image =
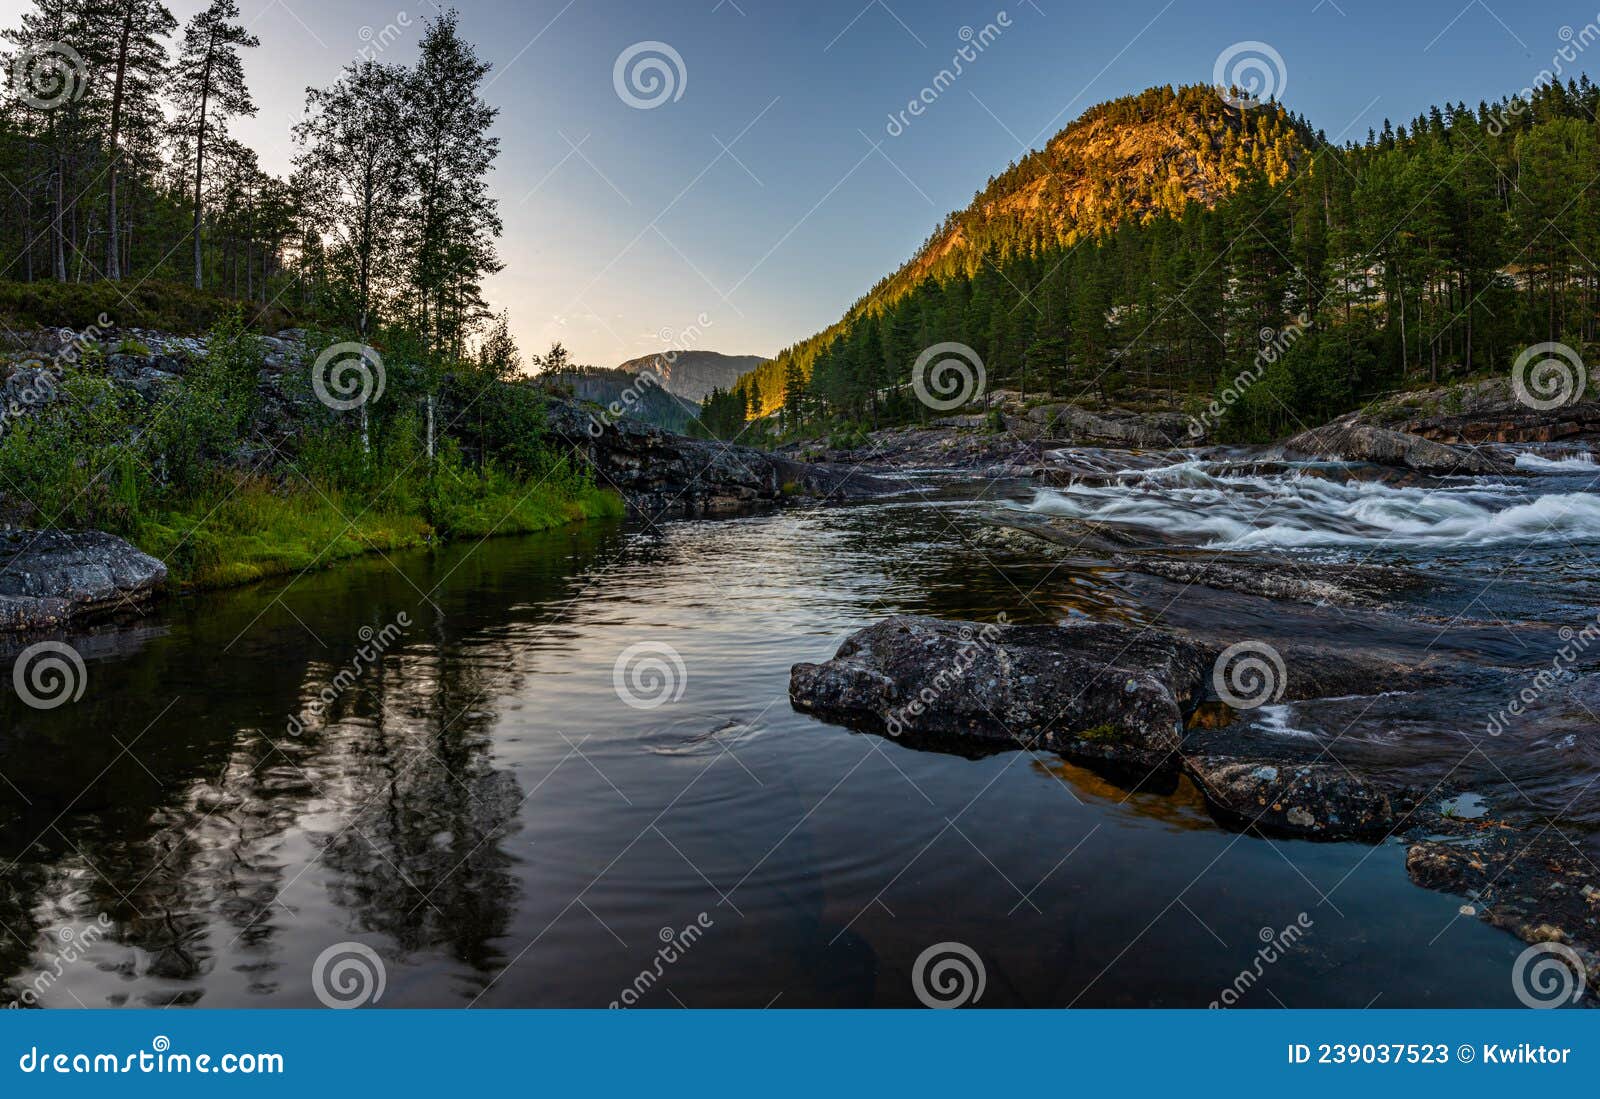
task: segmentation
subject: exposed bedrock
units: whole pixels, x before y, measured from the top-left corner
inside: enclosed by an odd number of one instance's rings
[[[28,531],[0,531],[0,632],[54,628],[73,621],[126,610],[137,610],[164,586],[169,572],[163,563],[114,536],[100,532]]]
[[[1366,462],[1388,466],[1397,466],[1432,475],[1512,475],[1517,472],[1513,466],[1497,457],[1468,447],[1435,441],[1416,434],[1375,425],[1364,420],[1359,413],[1353,413],[1286,440],[1281,446],[1287,456],[1313,459],[1324,458],[1350,462]]]
[[[567,401],[551,401],[547,411],[552,431],[576,449],[595,471],[599,485],[618,490],[632,506],[650,515],[697,515],[723,513],[797,496],[831,500],[867,497],[900,487],[852,468],[799,462],[736,444],[689,438],[637,420],[617,417]]]

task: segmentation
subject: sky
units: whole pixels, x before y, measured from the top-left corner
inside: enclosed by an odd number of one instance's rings
[[[1436,103],[1490,99],[1528,87],[1566,45],[1600,33],[1600,0],[1281,0],[1272,4],[1211,0],[965,0],[459,0],[463,32],[494,66],[484,94],[501,111],[495,130],[502,147],[493,182],[506,228],[500,246],[505,268],[485,286],[492,306],[507,309],[523,352],[536,355],[559,339],[578,361],[604,366],[677,347],[769,355],[833,322],[875,282],[911,256],[947,213],[965,206],[989,178],[1097,103],[1159,84],[1212,83],[1220,58],[1231,75],[1261,74],[1282,101],[1335,139],[1361,139],[1387,117],[1401,123]],[[287,172],[306,85],[326,85],[364,48],[388,61],[409,62],[434,4],[426,0],[239,0],[245,19],[262,42],[244,61],[259,115],[234,123],[234,134],[260,151],[265,169]],[[953,82],[933,87],[963,46],[969,59]],[[167,0],[181,21],[203,7],[205,0]],[[14,24],[24,0],[0,0],[0,24]],[[1600,74],[1599,42],[1595,62],[1562,63]]]

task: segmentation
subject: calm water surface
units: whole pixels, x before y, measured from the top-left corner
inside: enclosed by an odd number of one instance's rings
[[[1509,974],[1520,943],[1458,913],[1460,901],[1411,886],[1399,845],[1312,844],[1241,836],[1216,825],[1186,779],[1134,788],[1051,756],[1009,752],[968,759],[845,730],[793,713],[786,696],[790,664],[828,658],[846,633],[896,611],[1044,622],[1077,612],[1139,617],[1138,585],[1094,572],[979,554],[953,522],[964,502],[911,500],[655,526],[601,525],[353,565],[292,581],[180,601],[135,624],[73,640],[87,660],[88,684],[80,702],[42,713],[0,693],[0,1002],[31,986],[44,1006],[316,1007],[311,973],[317,957],[340,942],[366,943],[385,963],[384,1007],[608,1006],[655,964],[663,936],[696,923],[704,932],[641,994],[641,1006],[915,1006],[912,966],[928,946],[958,941],[985,961],[985,1006],[1206,1006],[1254,962],[1263,937],[1304,917],[1312,929],[1243,996],[1243,1006],[1515,1006]],[[620,653],[642,643],[682,656],[681,695],[651,710],[625,705],[613,679]],[[298,738],[285,730],[403,612],[411,622]]]

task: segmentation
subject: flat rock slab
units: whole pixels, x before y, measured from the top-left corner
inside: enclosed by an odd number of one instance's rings
[[[1384,786],[1359,777],[1336,763],[1285,764],[1209,756],[1185,756],[1184,768],[1222,817],[1236,824],[1303,838],[1379,838],[1401,828],[1422,795],[1421,790]]]
[[[47,530],[0,532],[0,631],[55,628],[72,620],[125,609],[135,610],[165,585],[169,573],[164,563],[111,535],[95,531],[76,532]]]
[[[1199,585],[1277,600],[1288,600],[1320,606],[1385,606],[1399,593],[1422,585],[1421,576],[1398,568],[1361,564],[1328,564],[1278,559],[1221,559],[1217,555],[1181,557],[1159,557],[1146,554],[1120,554],[1111,559],[1114,566],[1186,585]]]
[[[1467,447],[1438,442],[1421,436],[1364,422],[1357,412],[1291,438],[1282,444],[1284,454],[1314,459],[1323,458],[1401,467],[1432,475],[1516,475],[1518,471],[1503,460]]]
[[[1197,702],[1210,661],[1201,647],[1180,637],[1111,623],[1071,623],[1053,626],[986,625],[898,615],[850,636],[828,663],[794,665],[789,696],[797,709],[866,729],[910,736],[960,736],[1115,760],[1158,762],[1179,748],[1185,712]]]

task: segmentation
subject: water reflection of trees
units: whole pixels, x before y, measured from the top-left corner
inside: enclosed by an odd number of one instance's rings
[[[606,534],[539,546],[537,539],[485,544],[426,605],[419,598],[452,563],[412,561],[405,579],[383,565],[302,581],[275,607],[265,592],[204,600],[166,637],[121,660],[91,665],[93,684],[80,705],[44,713],[23,710],[13,697],[0,698],[0,768],[19,788],[0,787],[0,1002],[14,1001],[33,972],[49,962],[59,930],[108,914],[114,927],[43,1001],[48,1005],[197,1003],[206,991],[243,998],[309,987],[309,970],[299,973],[298,906],[318,906],[317,890],[349,915],[350,936],[387,936],[401,953],[439,949],[486,980],[500,963],[493,943],[507,930],[518,889],[502,842],[514,830],[523,794],[513,773],[495,767],[491,754],[495,696],[512,693],[545,657],[501,636],[509,625],[544,622],[584,584],[583,562],[598,555]],[[285,735],[286,720],[351,664],[363,624],[379,629],[403,608],[415,624],[298,739]],[[566,643],[548,634],[546,653]]]

